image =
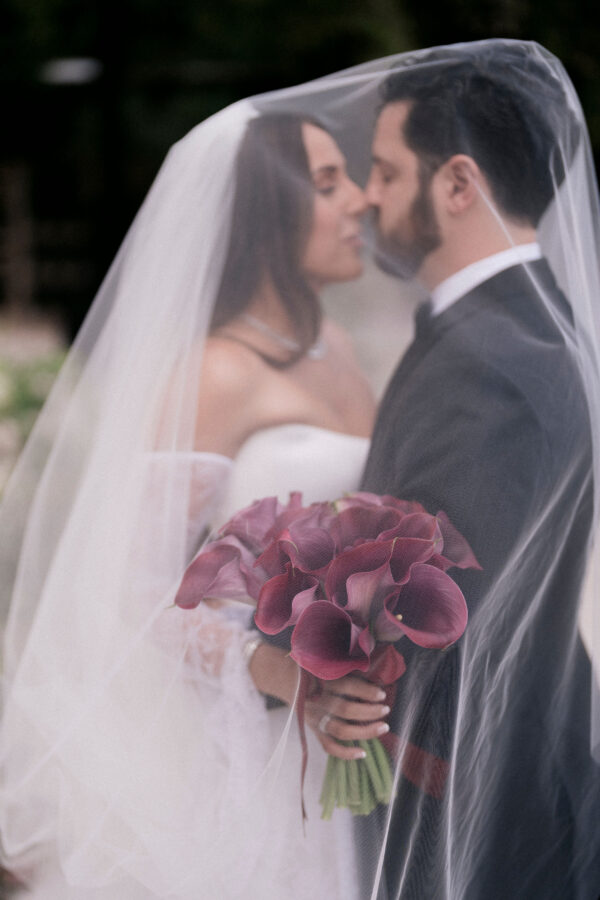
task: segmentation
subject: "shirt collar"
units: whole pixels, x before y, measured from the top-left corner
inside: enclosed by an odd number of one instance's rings
[[[470,264],[447,278],[435,287],[431,293],[431,312],[434,317],[448,308],[460,298],[477,286],[500,272],[516,264],[534,261],[542,257],[541,249],[538,243],[532,242],[525,244],[517,245]]]

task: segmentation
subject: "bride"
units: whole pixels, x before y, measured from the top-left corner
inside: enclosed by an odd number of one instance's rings
[[[299,671],[284,650],[258,640],[247,609],[215,602],[190,613],[168,608],[178,576],[207,531],[256,498],[301,489],[305,502],[336,497],[359,484],[374,414],[374,399],[344,330],[322,315],[318,293],[329,284],[361,275],[361,219],[367,208],[362,190],[348,177],[345,158],[331,135],[316,120],[280,113],[252,117],[243,105],[222,118],[218,146],[220,156],[228,142],[235,187],[223,178],[220,197],[204,197],[206,209],[187,222],[169,191],[186,196],[185,212],[202,206],[203,192],[185,183],[202,130],[184,140],[167,161],[83,329],[5,502],[23,507],[24,474],[51,428],[54,440],[31,510],[6,638],[7,694],[2,738],[3,784],[2,841],[7,863],[31,897],[277,897],[293,882],[295,898],[358,896],[350,822],[341,811],[333,823],[320,822],[318,801],[327,752],[348,759],[363,752],[340,741],[387,732],[382,691],[358,678],[339,679],[306,705],[306,722],[312,728],[305,796],[310,818],[304,835],[300,811],[301,750],[291,714]],[[232,228],[202,256],[206,230],[221,201],[229,204]],[[181,249],[182,239],[200,258],[201,284]],[[212,304],[206,293],[219,271],[223,273]]]
[[[318,123],[292,115],[272,114],[255,119],[248,125],[237,159],[233,230],[204,354],[195,441],[195,448],[235,459],[217,519],[222,519],[261,496],[276,494],[284,501],[292,486],[302,490],[305,502],[336,497],[359,483],[374,415],[373,393],[356,362],[348,335],[330,319],[323,320],[318,295],[328,284],[357,278],[361,273],[361,218],[367,208],[362,190],[347,176],[345,159],[331,136]],[[249,668],[259,691],[292,704],[298,669],[285,652],[266,645],[254,648]],[[307,721],[316,727],[332,705],[327,694],[309,705]],[[331,738],[325,730],[315,728],[324,748],[345,759],[357,754]],[[353,685],[362,701],[376,697],[376,690],[357,679],[349,679],[341,687]],[[363,705],[348,711],[357,719],[376,718],[379,711]],[[352,734],[345,730],[344,738],[373,736],[381,722]],[[335,697],[344,692],[336,685]],[[345,711],[334,701],[340,715]]]

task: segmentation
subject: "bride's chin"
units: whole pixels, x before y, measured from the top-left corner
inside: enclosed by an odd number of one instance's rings
[[[356,265],[347,267],[344,271],[339,270],[328,275],[325,275],[318,278],[309,276],[307,280],[313,290],[318,294],[330,286],[337,284],[354,281],[358,279],[362,276],[364,269],[364,265],[361,259]]]
[[[337,272],[336,277],[332,277],[329,281],[330,284],[347,282],[355,280],[361,277],[364,271],[364,263],[362,257],[357,257],[353,262]]]
[[[350,281],[355,280],[361,277],[364,271],[364,263],[362,257],[357,258],[353,266],[351,266],[347,275],[345,278],[341,278],[340,281]]]

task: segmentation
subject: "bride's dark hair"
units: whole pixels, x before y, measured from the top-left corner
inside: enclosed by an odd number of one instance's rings
[[[274,113],[260,116],[250,121],[239,149],[236,165],[236,190],[232,215],[232,226],[222,279],[217,296],[211,322],[211,331],[223,326],[244,311],[264,278],[269,279],[277,292],[293,324],[301,349],[290,362],[302,355],[317,338],[321,323],[321,307],[317,296],[302,271],[301,260],[312,222],[313,192],[308,160],[302,134],[302,124],[308,122],[322,128],[317,121],[301,116]]]

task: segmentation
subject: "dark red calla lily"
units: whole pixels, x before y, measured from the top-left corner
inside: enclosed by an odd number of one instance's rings
[[[427,648],[444,649],[459,638],[463,633],[467,624],[468,612],[464,597],[457,584],[446,573],[434,566],[425,564],[417,564],[412,567],[409,581],[394,595],[390,595],[384,603],[384,608],[376,619],[374,632],[377,638],[384,641],[395,641],[404,635],[414,643]]]
[[[245,546],[256,554],[262,551],[267,541],[267,537],[284,508],[276,497],[267,497],[254,502],[249,506],[234,515],[221,530],[222,536],[231,535],[237,537]]]
[[[289,562],[284,573],[273,577],[264,584],[259,594],[255,616],[255,621],[258,628],[266,634],[278,634],[287,627],[295,625],[304,609],[315,600],[319,587],[319,583],[317,579],[293,568]]]
[[[361,544],[339,555],[330,565],[325,581],[325,592],[328,598],[340,606],[359,611],[362,618],[372,618],[380,611],[377,607],[394,586],[404,583],[409,578],[411,566],[429,560],[433,553],[434,545],[432,541],[415,538],[398,538],[390,541],[372,541]]]
[[[390,559],[390,567],[395,584],[402,584],[407,581],[414,566],[429,561],[433,554],[436,546],[435,541],[426,538],[410,537],[402,537],[392,540],[393,547]]]
[[[297,505],[297,497],[302,497],[296,494],[291,495],[290,503],[289,503],[278,518],[270,538],[277,538],[278,534],[288,528],[292,523],[300,521],[309,522],[315,527],[323,527],[327,528],[332,518],[335,514],[332,504],[328,502],[313,503],[307,507]]]
[[[393,549],[393,542],[385,542],[370,541],[353,548],[342,553],[333,560],[327,572],[325,580],[325,592],[327,597],[339,607],[346,607],[348,603],[347,583],[349,578],[358,573],[366,574],[372,578],[375,590],[380,578],[386,576],[381,567],[389,567],[389,563]],[[360,602],[356,606],[363,606]]]
[[[322,524],[327,523],[331,515],[329,504],[314,504],[291,521],[286,528],[275,537],[257,559],[256,565],[265,569],[270,575],[281,574],[289,561],[295,567],[306,573],[322,575],[335,555],[335,543],[328,530]]]
[[[394,683],[403,675],[406,670],[406,666],[404,658],[396,649],[393,645],[389,643],[379,644],[371,655],[371,660],[369,669],[367,675],[368,680],[383,686],[386,686]]]
[[[380,537],[381,540],[389,540],[396,537],[420,539],[424,541],[433,542],[432,549],[432,553],[440,541],[441,536],[437,519],[427,513],[415,512],[404,515],[396,528],[389,532],[383,533]]]
[[[356,623],[366,627],[377,615],[382,608],[387,597],[396,587],[388,561],[379,568],[368,572],[357,572],[349,576],[346,581],[346,603],[344,607]]]
[[[375,646],[375,641],[367,629],[358,627],[347,612],[326,600],[318,600],[308,606],[301,615],[294,629],[291,640],[291,657],[304,669],[319,678],[326,680],[340,678],[354,671],[366,672],[370,664],[370,654]]]
[[[319,527],[311,527],[303,521],[293,522],[288,531],[288,536],[282,542],[282,548],[288,555],[290,560],[295,567],[307,573],[322,573],[331,562],[335,553],[335,545],[329,532]]]
[[[186,569],[174,601],[177,606],[186,609],[195,608],[205,598],[215,598],[239,600],[246,602],[257,599],[265,577],[263,572],[254,568],[254,555],[234,536],[227,536],[206,546]]]
[[[338,553],[353,547],[358,543],[377,540],[382,533],[396,529],[403,517],[397,510],[371,505],[360,505],[345,507],[333,521],[331,530]]]

